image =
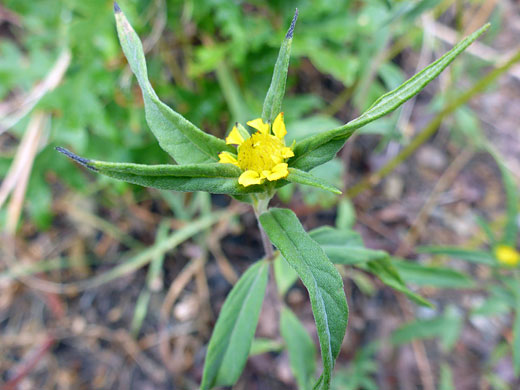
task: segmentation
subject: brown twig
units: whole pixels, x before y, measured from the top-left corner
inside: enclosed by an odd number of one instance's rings
[[[410,227],[407,234],[402,240],[396,252],[396,256],[405,256],[413,247],[415,243],[420,236],[432,210],[436,205],[439,195],[448,188],[460,172],[473,156],[475,152],[473,148],[465,148],[455,159],[445,171],[438,180],[428,198],[414,220]]]
[[[435,390],[434,376],[433,375],[431,365],[428,359],[425,347],[423,341],[415,339],[411,343],[420,377],[423,390]],[[414,319],[409,302],[401,293],[395,293],[401,310],[404,318],[407,323]]]
[[[15,373],[12,378],[7,381],[0,389],[3,390],[16,390],[18,385],[34,368],[38,363],[47,353],[51,349],[54,344],[56,340],[52,335],[48,335],[42,344],[34,350],[28,353],[23,361],[19,363],[20,364],[13,369]]]

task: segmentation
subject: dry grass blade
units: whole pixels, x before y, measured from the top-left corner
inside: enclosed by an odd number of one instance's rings
[[[12,197],[9,204],[7,212],[6,230],[8,234],[14,234],[20,217],[27,187],[31,171],[45,123],[46,114],[42,112],[35,112],[30,122],[19,147],[13,165],[12,176],[10,171],[8,175],[10,180],[5,187],[0,188],[0,208],[4,197],[12,190]]]
[[[48,92],[54,89],[61,81],[71,61],[71,52],[66,48],[60,55],[52,68],[44,79],[39,83],[28,93],[15,99],[15,100],[0,104],[0,134],[1,134],[17,123],[21,119],[30,112],[42,97]]]
[[[135,255],[128,258],[120,264],[108,271],[92,278],[70,283],[57,283],[34,277],[21,277],[20,280],[30,285],[32,288],[47,292],[61,294],[75,294],[80,291],[97,287],[133,272],[149,263],[156,257],[173,249],[185,241],[223,219],[229,218],[234,214],[229,210],[226,212],[214,212],[191,222],[190,223],[169,235],[166,239],[160,241]],[[16,259],[12,256],[11,263],[14,263]]]
[[[516,54],[515,49],[508,53],[501,53],[489,46],[478,41],[476,41],[466,49],[466,52],[474,56],[483,60],[488,61],[498,67],[499,67],[506,63],[510,58]],[[455,45],[459,38],[456,31],[438,22],[432,21],[432,23],[426,24],[424,25],[425,31],[439,39],[451,45]],[[520,80],[520,65],[516,65],[508,69],[507,73],[518,80]]]

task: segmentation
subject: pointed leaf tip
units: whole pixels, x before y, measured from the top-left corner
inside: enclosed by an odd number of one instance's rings
[[[55,151],[56,150],[61,153],[72,159],[82,165],[92,170],[96,171],[98,170],[91,165],[90,164],[90,160],[81,157],[75,154],[64,148],[60,147],[55,147]]]
[[[286,35],[286,39],[292,39],[296,22],[298,17],[298,7],[297,9],[296,7],[294,16],[293,18],[289,29]]]
[[[121,12],[121,10],[117,2],[114,1],[113,5],[114,9],[114,12],[117,13]]]

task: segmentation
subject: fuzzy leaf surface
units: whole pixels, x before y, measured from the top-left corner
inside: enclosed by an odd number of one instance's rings
[[[269,264],[265,261],[259,261],[253,265],[244,273],[228,295],[220,313],[209,344],[204,367],[201,390],[206,390],[218,386],[229,386],[234,384],[238,379],[245,365],[251,347],[267,285]]]
[[[306,233],[297,217],[291,210],[274,208],[261,215],[259,219],[270,240],[280,251],[288,263],[295,269],[303,283],[308,290],[320,344],[323,366],[322,380],[320,378],[320,387],[327,390],[330,386],[331,374],[344,337],[348,319],[348,307],[341,277],[320,246]]]
[[[110,162],[95,160],[89,160],[78,156],[62,148],[56,148],[61,152],[86,167],[104,175],[127,182],[147,187],[184,192],[204,191],[212,193],[236,195],[242,195],[263,191],[263,186],[252,186],[244,187],[237,182],[241,173],[240,169],[230,164],[215,163],[176,165],[167,164],[161,165],[150,165]]]
[[[272,80],[264,101],[262,115],[263,122],[273,123],[275,118],[281,111],[282,103],[285,92],[286,82],[290,57],[293,36],[295,25],[298,15],[297,9],[296,11],[290,27],[281,45],[277,60],[274,68]]]
[[[336,194],[341,194],[341,191],[333,186],[332,186],[325,181],[307,172],[297,169],[293,168],[289,168],[289,174],[286,180],[290,182],[316,187]]]
[[[121,46],[130,66],[138,81],[143,97],[147,122],[162,148],[179,164],[206,163],[217,162],[219,153],[225,150],[230,151],[234,150],[222,140],[204,132],[165,104],[159,99],[148,80],[147,67],[141,41],[122,11],[117,7],[115,11],[116,26]]]

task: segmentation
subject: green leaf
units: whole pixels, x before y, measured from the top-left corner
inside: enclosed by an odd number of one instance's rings
[[[283,350],[285,346],[281,342],[274,340],[266,338],[254,338],[252,342],[251,347],[249,352],[249,356],[253,356],[262,354],[270,352],[279,352]]]
[[[420,305],[427,307],[433,307],[433,304],[418,294],[409,289],[404,282],[396,268],[393,265],[389,257],[375,261],[371,261],[365,264],[359,264],[358,267],[368,270],[379,278],[383,283],[397,291],[398,291],[404,294],[410,299]]]
[[[453,380],[453,373],[450,366],[446,363],[442,363],[440,367],[440,369],[439,390],[456,390]]]
[[[231,147],[226,145],[224,141],[202,131],[193,124],[159,100],[148,79],[147,68],[142,45],[140,40],[123,13],[115,3],[114,9],[117,29],[120,42],[124,53],[133,72],[136,76],[142,92],[147,122],[162,148],[179,164],[204,163],[217,162],[219,153],[224,150],[233,151]]]
[[[259,219],[270,240],[280,251],[289,264],[295,269],[308,291],[316,324],[324,368],[321,381],[323,389],[328,389],[335,360],[338,356],[348,321],[348,308],[341,277],[322,249],[304,230],[297,217],[291,210],[274,208],[261,215]]]
[[[474,287],[474,281],[467,275],[449,268],[436,266],[427,266],[414,262],[409,261],[392,259],[392,263],[396,268],[403,280],[421,287],[426,286],[442,288],[460,288],[462,289]]]
[[[347,197],[342,197],[337,207],[337,214],[335,224],[338,229],[352,229],[355,223],[356,219],[356,214],[355,209],[350,199],[346,198]]]
[[[251,266],[241,277],[228,295],[220,313],[210,340],[205,361],[201,389],[205,390],[217,386],[226,386],[233,385],[238,379],[245,365],[251,346],[259,316],[267,284],[269,264],[265,261],[259,261]]]
[[[277,115],[281,112],[282,102],[284,96],[291,49],[292,41],[295,25],[298,15],[298,10],[296,9],[294,16],[289,29],[282,43],[276,63],[274,68],[272,80],[264,101],[263,107],[262,118],[264,122],[273,123]]]
[[[287,346],[289,356],[290,366],[298,385],[299,389],[304,390],[308,389],[315,370],[315,361],[316,349],[312,339],[304,327],[299,320],[290,309],[283,307],[281,312],[280,323],[280,329],[281,335]]]
[[[238,183],[238,178],[241,173],[240,169],[230,164],[215,163],[176,165],[167,164],[161,165],[148,165],[128,163],[118,163],[86,159],[58,146],[56,149],[86,167],[104,175],[138,185],[165,190],[170,190],[186,192],[201,191],[223,194],[239,195],[263,191],[262,186],[252,186],[244,187]]]
[[[405,344],[416,339],[427,339],[437,337],[441,338],[441,343],[444,350],[448,351],[452,349],[458,338],[463,322],[463,317],[456,311],[454,307],[448,307],[443,315],[429,319],[423,319],[415,320],[402,326],[392,333],[392,341],[396,344]]]
[[[360,235],[355,231],[344,229],[335,229],[329,226],[323,226],[309,232],[310,237],[319,244],[325,252],[330,261],[336,264],[350,265],[354,264],[363,263],[388,257],[388,255],[385,251],[368,249],[364,245]]]
[[[359,117],[342,126],[308,138],[296,144],[294,151],[295,155],[289,162],[290,166],[307,171],[333,158],[336,153],[353,133],[357,129],[391,112],[418,93],[430,82],[434,79],[461,53],[485,31],[489,28],[489,24],[487,24],[460,42],[450,51],[404,83],[396,89],[382,96],[367,110]]]
[[[289,265],[282,255],[279,255],[274,261],[274,272],[276,283],[278,290],[280,296],[283,297],[287,292],[291,286],[295,283],[298,278],[296,271]]]
[[[290,182],[316,187],[339,195],[341,191],[327,183],[327,182],[310,174],[310,173],[293,168],[289,168],[289,174],[286,180]]]
[[[507,167],[502,162],[497,160],[503,179],[505,189],[507,210],[506,223],[504,231],[503,242],[513,247],[516,246],[518,231],[518,216],[519,212],[518,207],[519,199],[517,187],[513,178]]]
[[[443,255],[475,263],[489,265],[493,266],[498,264],[497,263],[493,255],[486,251],[465,249],[457,247],[447,246],[423,246],[416,249],[418,253],[426,253],[434,255]]]
[[[510,287],[514,295],[515,299],[514,319],[512,333],[513,331],[512,350],[513,364],[515,376],[520,376],[520,279],[517,274],[514,281]]]

